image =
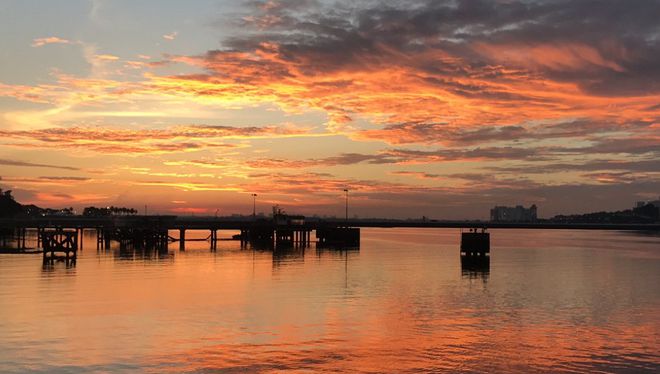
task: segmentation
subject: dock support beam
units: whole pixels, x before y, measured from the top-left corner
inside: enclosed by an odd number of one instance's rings
[[[217,234],[217,229],[211,229],[210,240],[210,244],[212,252],[213,251],[217,249],[217,239],[218,241]]]

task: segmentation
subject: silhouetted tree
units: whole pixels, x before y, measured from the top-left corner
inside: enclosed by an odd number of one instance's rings
[[[105,216],[128,215],[132,215],[137,214],[138,210],[131,208],[110,206],[105,208],[89,207],[84,208],[83,212],[83,216],[96,217]]]
[[[13,196],[11,194],[12,190],[2,191],[0,188],[0,216],[6,217],[13,216],[21,213],[23,209],[22,205],[15,201]]]

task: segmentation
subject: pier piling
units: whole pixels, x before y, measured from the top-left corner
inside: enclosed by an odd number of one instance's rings
[[[180,229],[179,232],[179,250],[181,251],[185,251],[186,230],[184,229]]]

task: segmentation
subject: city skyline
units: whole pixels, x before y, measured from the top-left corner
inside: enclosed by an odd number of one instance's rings
[[[268,213],[274,204],[292,213],[345,216],[344,198],[350,196],[350,216],[373,217],[487,218],[492,206],[538,205],[539,217],[630,208],[635,201],[656,199],[660,190],[660,5],[657,1],[572,2],[548,1],[380,1],[362,2],[298,0],[270,1],[88,1],[5,1],[0,6],[0,165],[0,189],[11,190],[18,201],[46,207],[127,206],[161,213],[211,215]]]

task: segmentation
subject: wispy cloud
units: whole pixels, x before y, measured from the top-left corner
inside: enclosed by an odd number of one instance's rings
[[[42,177],[38,177],[43,180],[58,181],[69,181],[80,182],[92,180],[90,178],[86,177],[63,176],[40,176]]]
[[[419,179],[432,180],[440,180],[444,178],[444,177],[438,174],[434,174],[425,172],[409,171],[394,171],[390,173],[393,175],[406,177],[410,177]]]
[[[49,37],[37,38],[33,40],[32,44],[30,45],[33,47],[40,47],[51,44],[77,44],[77,42],[74,42],[69,40],[54,36]]]
[[[5,159],[0,159],[0,165],[13,166],[20,167],[43,168],[49,168],[65,170],[79,170],[79,167],[68,166],[64,166],[48,164],[28,162],[24,161]]]
[[[119,57],[109,54],[97,54],[99,55],[94,55],[94,59],[95,58],[99,60],[110,61],[115,61],[119,60]]]
[[[169,33],[162,36],[165,40],[171,41],[175,40],[178,35],[178,32],[176,31]]]
[[[0,137],[4,138],[3,145],[8,146],[32,149],[42,148],[47,145],[53,147],[85,150],[100,153],[135,155],[149,153],[154,154],[171,153],[193,151],[204,149],[227,149],[241,147],[241,145],[227,142],[229,140],[237,140],[264,137],[271,138],[304,135],[306,131],[288,126],[239,127],[206,125],[186,125],[184,126],[175,126],[164,129],[136,129],[100,127],[51,128],[32,130],[0,130]]]

